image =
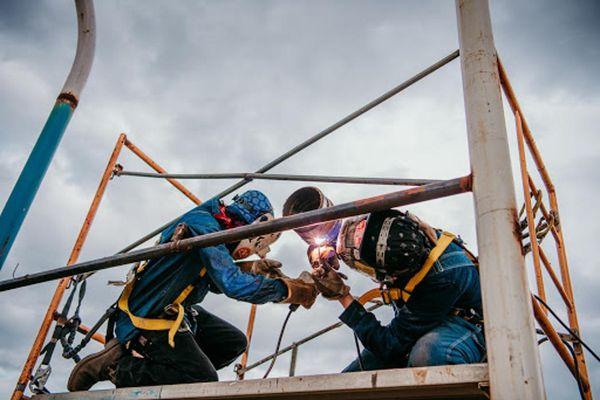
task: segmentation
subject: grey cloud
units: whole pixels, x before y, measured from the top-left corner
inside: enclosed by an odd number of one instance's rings
[[[80,104],[0,277],[6,279],[18,261],[20,274],[64,264],[118,133],[122,132],[171,172],[240,172],[253,170],[457,48],[457,35],[453,3],[429,1],[402,3],[390,1],[262,2],[231,1],[221,2],[120,2],[105,0],[96,3],[98,23],[97,57]],[[598,6],[596,2],[493,2],[492,7],[496,43],[557,185],[583,334],[598,349],[600,333],[596,300],[600,281],[591,257],[599,231],[593,223],[600,217],[595,201],[600,191],[597,181],[598,149]],[[456,61],[273,170],[277,172],[403,177],[448,178],[468,173],[469,166],[459,65]],[[0,3],[0,198],[6,200],[69,69],[75,46],[75,19],[71,0],[41,2],[9,0]],[[84,260],[110,254],[189,208],[191,203],[164,182],[124,177],[112,180],[80,259]],[[51,283],[0,295],[4,316],[0,327],[0,393],[7,394],[12,388],[55,284]],[[300,351],[299,374],[337,372],[354,357],[352,337],[345,327],[308,345]],[[476,243],[471,196],[464,195],[410,207],[428,221],[461,234],[474,248]],[[277,305],[260,307],[251,355],[252,361],[271,352],[286,309]],[[106,280],[122,278],[125,267],[100,273],[91,280],[82,314],[91,323],[118,296],[118,289],[105,287]],[[284,340],[284,345],[336,320],[339,306],[320,300],[314,310],[296,313]],[[542,352],[549,398],[572,398],[576,393],[568,373],[546,345]],[[292,233],[286,233],[274,248],[273,256],[282,260],[291,276],[302,271],[305,247]],[[210,295],[205,306],[244,330],[249,305]],[[389,187],[353,187],[323,184],[323,189],[337,203],[395,190]],[[301,183],[255,182],[248,186],[268,192],[279,212],[286,197]],[[227,181],[185,181],[203,199],[231,184]],[[62,391],[72,363],[57,356],[50,389]],[[371,287],[372,283],[350,272],[350,282],[356,294]],[[148,170],[143,163],[124,152],[120,161],[130,170]],[[281,358],[272,376],[286,375],[288,358]],[[597,363],[588,361],[593,378],[600,373]],[[549,301],[558,308],[560,300],[551,292]],[[232,369],[226,369],[220,378],[233,379]],[[379,313],[384,321],[390,317],[388,310]],[[249,375],[258,378],[263,368]]]

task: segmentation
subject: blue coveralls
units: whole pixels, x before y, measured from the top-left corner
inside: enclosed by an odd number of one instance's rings
[[[340,315],[340,319],[355,332],[365,348],[361,354],[364,370],[370,370],[410,366],[411,367],[456,364],[480,363],[485,357],[485,344],[482,328],[457,316],[450,315],[454,309],[473,310],[482,316],[482,310],[479,275],[477,269],[459,245],[452,243],[440,257],[424,280],[416,288],[406,304],[399,302],[393,303],[395,316],[389,324],[384,326],[356,300]],[[358,359],[344,369],[344,372],[360,371]]]
[[[168,347],[166,331],[150,332],[135,328],[126,314],[119,311],[116,320],[116,337],[123,344],[135,340],[142,334],[149,343],[144,350],[146,357],[142,359],[129,356],[121,358],[117,368],[117,387],[217,380],[216,369],[230,362],[245,349],[245,337],[239,330],[198,306],[208,292],[221,293],[237,300],[257,304],[282,301],[289,294],[286,285],[281,281],[242,272],[235,264],[226,246],[219,245],[166,256],[150,260],[129,297],[129,308],[135,316],[154,318],[160,316],[166,306],[172,303],[185,288],[196,280],[202,268],[206,268],[207,272],[198,282],[183,304],[186,309],[186,320],[189,326],[198,325],[194,332],[181,329],[175,337],[175,348]],[[219,201],[210,200],[188,212],[163,232],[160,239],[161,243],[169,242],[178,223],[186,223],[193,236],[211,233],[223,230],[213,215],[219,214]]]

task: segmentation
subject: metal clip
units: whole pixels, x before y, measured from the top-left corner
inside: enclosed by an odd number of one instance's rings
[[[30,382],[29,387],[32,392],[36,394],[49,393],[45,386],[50,376],[52,369],[50,365],[40,364],[40,365],[33,376]]]

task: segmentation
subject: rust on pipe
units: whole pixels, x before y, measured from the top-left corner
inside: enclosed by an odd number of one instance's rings
[[[534,315],[540,327],[544,332],[568,368],[575,377],[577,376],[577,371],[574,360],[558,334],[552,325],[546,314],[544,313],[536,299],[532,297],[532,302]],[[589,391],[590,386],[587,374],[583,375],[581,369],[579,369],[579,376],[584,390]]]
[[[530,194],[531,190],[529,183],[524,142],[522,120],[519,112],[517,111],[515,115],[519,156],[521,177],[524,194],[524,200],[532,253],[537,288],[538,290],[538,294],[542,300],[546,301],[546,297],[544,283],[541,268],[539,249],[539,245],[537,239],[535,221],[535,217],[533,213]]]
[[[554,192],[555,188],[544,163],[541,154],[538,149],[528,125],[524,117],[522,111],[501,60],[498,57],[498,65],[500,81],[508,102],[515,116],[517,113],[522,117],[523,133],[526,142],[532,154],[532,157],[548,191],[550,193]]]
[[[542,247],[539,247],[539,252],[540,258],[546,270],[554,283],[557,290],[563,299],[567,308],[571,309],[573,306],[571,301],[568,295],[562,285],[551,264],[544,251]]]
[[[251,342],[252,337],[253,333],[255,318],[257,310],[257,304],[252,304],[250,310],[246,333],[247,342],[247,346],[245,351],[242,356],[240,363],[240,369],[243,370],[246,368],[248,359]],[[244,380],[244,374],[243,372],[238,375],[238,380]]]
[[[141,159],[148,165],[157,172],[162,174],[166,174],[168,172],[158,164],[151,158],[129,140],[127,139],[125,142],[125,146]],[[199,199],[177,180],[172,178],[167,178],[167,181],[170,183],[193,202],[198,205],[201,204],[201,200]]]
[[[66,277],[60,280],[49,305],[39,330],[18,380],[16,387],[12,395],[11,400],[17,400],[21,399],[35,365],[39,356],[48,332],[53,321],[53,317],[58,307],[66,289],[70,281],[70,277]],[[77,262],[79,256],[88,234],[92,223],[95,216],[117,160],[126,139],[126,135],[122,133],[119,137],[107,164],[96,192],[72,250],[67,265],[69,266]]]
[[[238,241],[245,238],[283,231],[366,213],[437,199],[471,191],[471,175],[401,191],[398,191],[346,203],[326,208],[274,219],[266,222],[238,227],[181,240],[162,244],[138,250],[92,260],[65,267],[56,268],[42,272],[30,274],[0,282],[0,292],[69,276],[92,272],[130,263],[154,258],[181,252],[189,251],[195,248],[208,247]]]
[[[522,119],[523,131],[524,137],[540,175],[548,192],[550,203],[550,208],[556,218],[560,218],[557,198],[554,185],[550,177],[533,137],[519,104],[504,67],[499,58],[498,60],[498,67],[501,84],[510,106],[514,113],[519,113]],[[558,226],[552,230],[555,238],[563,287],[571,301],[572,307],[567,309],[568,313],[570,327],[578,333],[580,333],[578,320],[569,269],[564,240],[561,225],[559,220]],[[582,347],[580,343],[575,342],[573,346],[575,352],[580,374],[588,381],[588,372]],[[589,388],[584,392],[586,399],[591,399],[591,392]]]

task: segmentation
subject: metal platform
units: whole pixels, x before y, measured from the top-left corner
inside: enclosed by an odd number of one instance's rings
[[[350,400],[367,399],[449,399],[453,398],[468,399],[487,399],[488,375],[487,364],[465,365],[399,369],[365,372],[347,373],[235,381],[173,385],[41,395],[34,396],[32,400],[61,400],[90,399],[115,400],[119,399],[140,400],[167,399],[171,400],[212,399],[283,399],[287,400],[304,399]]]

